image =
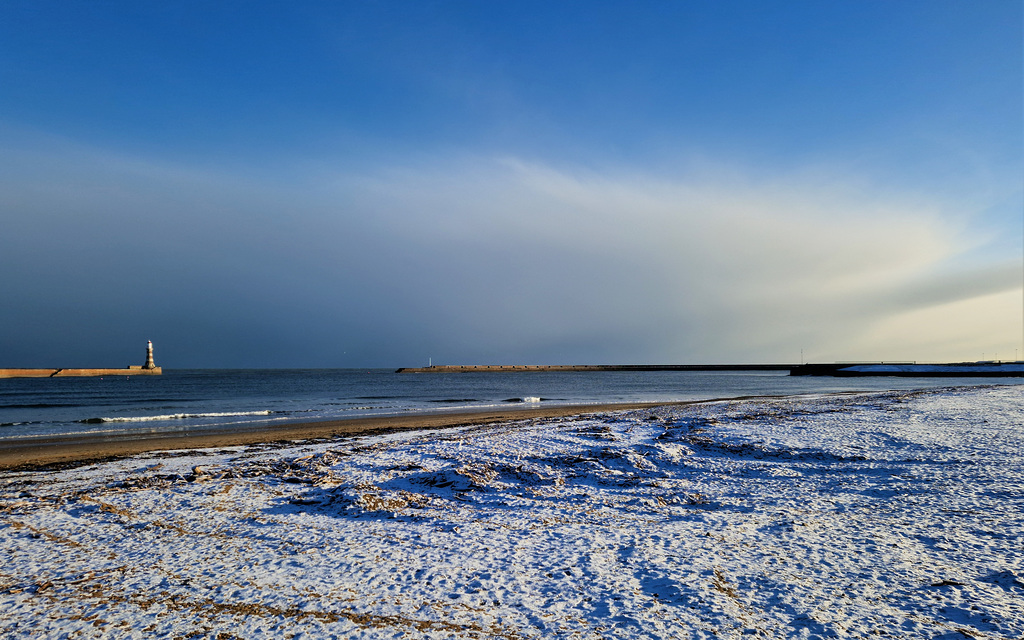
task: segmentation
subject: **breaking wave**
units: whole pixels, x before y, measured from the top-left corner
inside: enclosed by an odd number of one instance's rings
[[[260,416],[272,415],[275,412],[268,410],[263,410],[259,411],[237,412],[180,413],[150,416],[116,417],[111,417],[91,418],[79,421],[80,423],[91,424],[131,422],[146,422],[172,420],[229,417]]]

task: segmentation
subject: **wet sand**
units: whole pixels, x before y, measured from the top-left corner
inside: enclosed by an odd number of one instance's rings
[[[436,429],[542,417],[559,417],[678,404],[689,404],[689,402],[671,403],[660,402],[583,405],[537,408],[505,408],[489,411],[360,418],[319,422],[288,424],[203,432],[193,431],[179,434],[165,433],[142,436],[137,434],[121,435],[84,436],[79,438],[33,439],[29,442],[13,441],[0,441],[0,469],[28,469],[42,467],[70,467],[105,460],[127,457],[150,451],[181,450],[339,438],[397,431]]]

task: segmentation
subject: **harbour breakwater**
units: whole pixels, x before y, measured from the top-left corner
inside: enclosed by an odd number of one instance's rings
[[[22,378],[26,377],[37,378],[70,377],[92,377],[134,375],[162,375],[162,368],[155,365],[153,357],[153,346],[152,341],[148,341],[147,346],[145,364],[141,365],[131,365],[125,368],[12,368],[0,369],[0,378]]]
[[[942,363],[902,363],[898,362],[811,364],[800,365],[790,370],[790,376],[819,376],[852,377],[877,376],[912,377],[1024,377],[1024,362],[982,362]]]
[[[459,373],[482,372],[528,372],[532,371],[551,372],[563,371],[570,372],[593,371],[635,371],[639,372],[666,371],[775,371],[789,370],[798,365],[788,364],[718,364],[716,365],[434,365],[426,367],[405,367],[397,369],[395,373]]]
[[[28,377],[41,378],[64,377],[92,377],[134,375],[162,375],[162,367],[147,369],[140,366],[131,366],[127,368],[70,368],[60,369],[46,368],[0,369],[0,378],[11,378]]]
[[[954,363],[875,362],[815,364],[739,364],[693,365],[433,365],[426,367],[405,367],[397,369],[395,373],[466,373],[489,372],[568,372],[607,371],[646,372],[669,371],[709,372],[722,371],[787,371],[792,376],[864,377],[873,376],[918,377],[1024,377],[1024,362],[998,362],[985,361]]]

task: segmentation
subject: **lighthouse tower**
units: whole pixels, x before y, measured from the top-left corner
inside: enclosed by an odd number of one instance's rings
[[[153,348],[152,341],[147,341],[147,348],[146,361],[143,367],[145,369],[155,369],[156,367],[154,363],[153,354]]]

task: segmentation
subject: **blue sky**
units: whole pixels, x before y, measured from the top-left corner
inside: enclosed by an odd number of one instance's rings
[[[136,360],[148,338],[165,367],[392,366],[438,363],[696,363],[816,360],[1012,358],[1022,343],[1023,140],[1022,4],[993,2],[445,2],[251,3],[5,2],[0,7],[0,339],[4,366],[117,365]]]

